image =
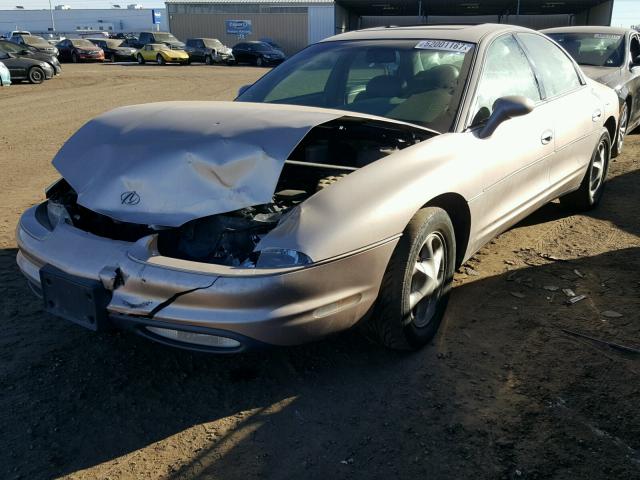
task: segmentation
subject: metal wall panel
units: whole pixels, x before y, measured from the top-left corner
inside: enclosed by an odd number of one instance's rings
[[[323,39],[335,35],[335,12],[333,6],[310,6],[308,9],[308,43],[315,43]]]
[[[226,45],[231,47],[242,40],[237,37],[226,33],[225,20],[252,20],[253,34],[249,36],[245,40],[258,40],[262,38],[270,38],[282,46],[286,54],[290,55],[307,46],[308,42],[308,13],[291,13],[281,14],[273,13],[251,14],[247,13],[207,14],[187,14],[171,13],[169,17],[169,23],[172,33],[181,40],[194,37],[208,37],[217,38]]]

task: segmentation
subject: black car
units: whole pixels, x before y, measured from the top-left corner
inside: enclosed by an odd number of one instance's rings
[[[258,66],[268,66],[277,65],[283,62],[286,58],[282,52],[273,48],[272,46],[265,42],[257,41],[251,41],[247,42],[242,42],[234,46],[232,52],[237,63],[246,63]]]
[[[216,63],[225,63],[230,64],[234,63],[234,58],[231,49],[223,44],[218,39],[212,38],[190,38],[186,40],[186,45],[185,50],[189,55],[191,61],[203,62],[209,65]]]
[[[50,44],[47,40],[39,36],[31,35],[18,34],[11,37],[10,41],[15,43],[19,45],[23,45],[28,46],[42,53],[45,53],[49,55],[56,56],[59,54],[58,49]]]
[[[53,68],[46,62],[30,58],[18,56],[10,53],[0,52],[0,60],[10,71],[12,83],[17,83],[23,81],[27,81],[33,84],[40,84],[46,79],[51,79],[54,74]]]
[[[49,64],[54,71],[56,76],[62,72],[62,67],[57,57],[40,52],[26,45],[19,45],[6,40],[0,40],[0,53],[8,53],[21,58],[28,58],[39,61],[43,61]]]
[[[121,61],[136,61],[136,57],[137,49],[133,48],[134,47],[123,46],[124,40],[120,39],[90,38],[88,40],[98,47],[100,47],[104,52],[104,57],[112,62]]]
[[[184,49],[186,45],[175,37],[175,36],[168,32],[141,32],[138,39],[138,44],[140,49],[147,44],[155,44],[153,43],[164,44],[175,49]]]
[[[619,126],[614,143],[612,155],[617,155],[621,152],[625,135],[640,125],[640,32],[630,29],[596,26],[578,26],[574,27],[563,27],[543,30],[543,32],[557,42],[575,59],[587,76],[614,89],[620,98],[620,109]]]

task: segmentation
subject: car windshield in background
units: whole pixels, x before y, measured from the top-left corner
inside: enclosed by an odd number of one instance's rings
[[[250,43],[249,45],[251,49],[261,52],[269,52],[273,51],[273,49],[269,44],[263,43]]]
[[[24,46],[15,44],[11,42],[7,41],[0,41],[0,51],[18,54],[25,50]]]
[[[239,101],[292,104],[345,110],[380,116],[425,126],[438,131],[447,131],[451,129],[459,106],[474,49],[474,44],[454,41],[429,40],[377,41],[348,41],[319,43],[311,46],[296,55],[261,79],[239,97]]]
[[[222,43],[221,42],[217,40],[213,40],[205,39],[204,41],[204,45],[208,48],[218,49],[223,47]]]
[[[123,42],[123,40],[119,39],[109,39],[105,41],[107,42],[106,43],[109,48],[115,48],[120,47]]]
[[[154,33],[154,38],[155,36],[156,41],[163,42],[179,42],[179,40],[171,34],[167,33]]]
[[[31,46],[38,47],[50,47],[51,45],[44,39],[40,37],[36,36],[24,36],[22,37],[25,43]]]
[[[94,48],[95,46],[93,43],[88,40],[84,39],[72,39],[71,42],[74,47],[83,48]]]
[[[624,46],[624,36],[620,34],[596,33],[550,33],[549,36],[564,48],[576,61],[579,65],[594,66],[617,67],[622,65],[625,53]]]

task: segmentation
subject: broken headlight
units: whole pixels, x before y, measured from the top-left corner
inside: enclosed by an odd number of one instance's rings
[[[290,249],[268,248],[260,251],[256,264],[256,268],[283,268],[306,265],[310,264],[312,262],[310,258],[303,253]]]

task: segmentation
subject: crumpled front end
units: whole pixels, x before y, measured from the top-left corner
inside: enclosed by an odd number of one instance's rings
[[[256,344],[293,345],[307,342],[350,327],[366,314],[375,300],[387,260],[395,245],[395,239],[346,257],[308,266],[279,269],[247,269],[177,260],[157,254],[156,235],[145,236],[134,242],[106,239],[83,231],[63,221],[52,228],[45,212],[46,203],[27,210],[22,217],[17,232],[19,251],[17,258],[19,267],[36,293],[42,296],[41,271],[46,265],[64,273],[64,279],[90,281],[108,293],[109,300],[106,306],[108,324],[131,328],[152,339],[177,346],[218,351],[238,351]],[[234,340],[227,347],[197,345],[185,335],[207,335]],[[166,332],[186,332],[172,339]]]

